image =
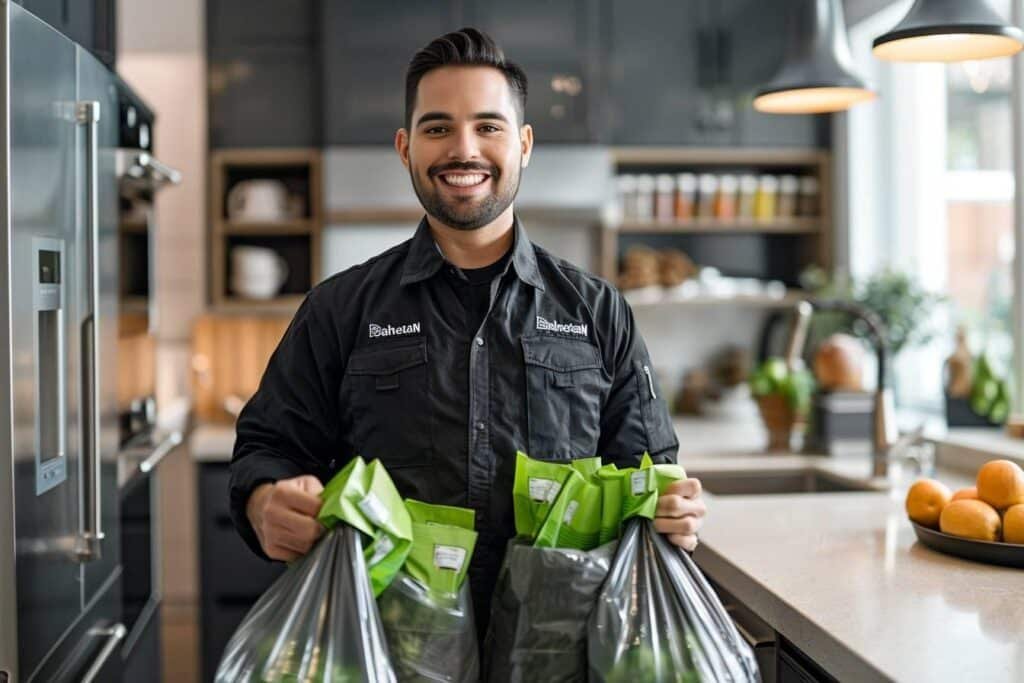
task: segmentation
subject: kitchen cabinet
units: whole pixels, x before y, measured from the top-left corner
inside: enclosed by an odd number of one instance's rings
[[[285,564],[265,561],[253,554],[236,531],[230,518],[228,494],[229,466],[226,462],[203,462],[199,467],[200,553],[201,649],[203,680],[212,680],[223,651],[238,625],[265,590],[284,572]]]
[[[116,0],[14,0],[26,9],[95,55],[104,65],[113,70],[115,66],[116,56]]]
[[[604,140],[616,145],[789,146],[816,147],[827,143],[827,117],[764,115],[752,109],[753,91],[772,77],[782,62],[787,40],[787,14],[773,5],[753,0],[702,0],[686,3],[665,3],[654,0],[605,0],[601,21],[605,86],[601,123]]]
[[[320,10],[316,0],[242,2],[238,0],[210,0],[207,5],[209,141],[211,147],[316,147],[321,143],[319,34],[317,28]]]
[[[404,125],[404,81],[406,68],[413,54],[435,37],[456,29],[461,18],[458,1],[410,3],[399,0],[381,0],[377,2],[329,2],[324,4],[321,26],[322,60],[323,124],[325,143],[329,145],[352,144],[392,144],[396,130]]]

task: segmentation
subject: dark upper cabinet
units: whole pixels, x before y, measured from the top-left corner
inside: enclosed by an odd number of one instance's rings
[[[322,143],[321,118],[319,30],[320,3],[316,0],[256,0],[209,0],[207,4],[208,78],[210,147],[239,147],[280,146],[315,147]]]
[[[413,54],[435,37],[460,28],[459,1],[411,3],[403,0],[380,0],[373,2],[332,0],[323,3],[323,19],[321,23],[323,116],[325,144],[392,144],[396,130],[404,125],[404,81],[406,68]]]
[[[810,146],[821,144],[825,125],[813,116],[774,116],[756,113],[752,107],[753,92],[772,77],[781,64],[787,39],[787,13],[774,4],[755,0],[695,0],[670,4],[655,0],[604,0],[601,23],[606,88],[602,118],[603,138],[612,144],[664,144],[762,146]]]
[[[464,5],[466,23],[490,34],[503,50],[506,58],[520,65],[527,74],[528,90],[526,121],[532,125],[537,143],[576,143],[597,141],[599,127],[596,115],[600,107],[600,87],[599,2],[595,0],[522,0],[516,3],[498,2],[494,0],[467,0]]]
[[[34,15],[43,20],[72,40],[91,52],[104,64],[113,71],[115,66],[116,56],[116,0],[24,0],[17,2]]]

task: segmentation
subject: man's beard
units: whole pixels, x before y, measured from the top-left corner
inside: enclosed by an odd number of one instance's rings
[[[481,198],[457,198],[449,201],[441,196],[441,191],[429,182],[423,185],[410,163],[409,171],[414,190],[423,207],[428,214],[448,226],[458,230],[469,231],[478,229],[491,223],[511,205],[518,191],[521,177],[521,168],[504,183],[503,174],[495,167],[489,167],[479,164],[453,162],[428,169],[427,175],[438,183],[445,182],[438,175],[447,170],[480,171],[488,173],[489,177],[483,182],[495,184],[496,190]]]

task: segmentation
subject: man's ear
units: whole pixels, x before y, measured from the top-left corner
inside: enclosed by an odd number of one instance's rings
[[[409,145],[409,136],[407,130],[403,128],[399,128],[396,133],[394,143],[395,148],[404,166],[407,168],[409,167],[408,153]]]
[[[520,134],[522,161],[522,167],[528,166],[532,151],[534,140],[532,126],[528,124],[524,124],[520,130]]]

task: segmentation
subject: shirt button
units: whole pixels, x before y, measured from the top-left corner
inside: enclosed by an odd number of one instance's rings
[[[482,346],[484,345],[484,341],[482,337],[477,337],[475,341],[477,345],[478,346]]]
[[[478,421],[475,426],[478,431],[483,431],[486,427],[485,423],[482,421]]]

